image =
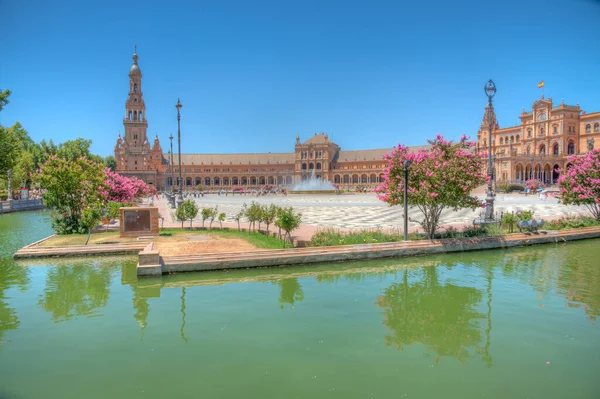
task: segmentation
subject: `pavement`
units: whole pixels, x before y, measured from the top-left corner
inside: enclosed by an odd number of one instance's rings
[[[327,228],[334,228],[344,231],[366,229],[374,229],[395,230],[401,233],[403,224],[403,211],[401,206],[391,207],[379,200],[374,193],[366,194],[320,195],[269,195],[258,197],[250,195],[227,195],[207,194],[203,197],[193,198],[200,208],[211,207],[218,207],[219,212],[225,212],[227,216],[222,226],[236,228],[235,216],[244,203],[249,204],[253,201],[263,204],[275,204],[279,206],[291,206],[302,214],[302,226],[293,232],[293,236],[301,240],[309,240],[315,232]],[[533,210],[536,217],[548,220],[588,213],[585,207],[562,205],[555,198],[541,199],[534,195],[527,196],[519,194],[498,194],[495,203],[495,209],[498,213],[525,210]],[[483,209],[473,211],[466,209],[455,211],[448,209],[442,212],[441,221],[443,226],[457,226],[472,225],[473,219],[479,218]],[[175,219],[174,210],[170,209],[165,199],[160,199],[153,204],[158,207],[160,214],[165,216],[164,227],[181,227],[181,223]],[[416,208],[409,208],[409,232],[421,228],[415,220],[421,220],[421,212]],[[200,214],[193,222],[194,228],[202,225]],[[240,222],[241,227],[248,227],[248,222]],[[212,228],[218,228],[219,224],[215,221]],[[483,200],[486,196],[478,194],[479,198]],[[184,226],[190,226],[187,221]]]

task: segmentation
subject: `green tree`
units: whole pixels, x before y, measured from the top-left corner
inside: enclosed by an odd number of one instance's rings
[[[177,209],[175,213],[177,220],[181,221],[181,227],[183,230],[184,224],[183,226],[185,220],[189,219],[187,217],[186,208],[185,208],[182,203]]]
[[[291,232],[299,227],[301,223],[302,217],[302,213],[296,213],[292,207],[284,207],[280,208],[275,225],[279,227],[285,231],[283,242],[285,248],[285,242],[286,236],[289,240],[291,245],[293,246],[293,241],[291,236]]]
[[[269,232],[269,227],[275,220],[277,216],[278,212],[278,206],[274,205],[275,204],[270,204],[269,206],[265,205],[262,210],[262,219],[265,224],[266,224],[266,229],[268,235]]]
[[[69,234],[78,232],[82,233],[88,230],[81,225],[83,210],[93,204],[102,203],[101,191],[105,189],[103,165],[84,158],[80,158],[70,162],[52,155],[41,168],[39,173],[35,174],[35,181],[47,190],[44,194],[44,200],[47,206],[53,208],[56,212],[53,218],[53,226],[59,234]]]
[[[91,203],[83,210],[80,224],[83,228],[87,230],[87,236],[85,244],[86,246],[88,243],[90,238],[91,232],[100,222],[102,218],[102,208],[100,203]]]
[[[195,201],[191,199],[187,199],[181,204],[180,208],[184,208],[184,213],[186,220],[190,220],[190,229],[192,228],[192,224],[193,220],[197,215],[199,210],[199,208],[195,202]]]
[[[209,229],[212,230],[212,225],[214,221],[218,214],[218,210],[216,206],[215,208],[208,208],[210,209],[209,220]]]
[[[219,220],[221,231],[223,228],[222,224],[224,220],[225,222],[226,217],[226,213],[223,212],[218,215],[218,222]]]
[[[211,216],[212,212],[212,208],[204,208],[201,210],[202,228],[204,228],[205,220],[209,219]]]
[[[103,164],[104,160],[100,156],[92,154],[90,151],[90,147],[92,142],[91,140],[80,138],[73,140],[69,140],[59,144],[56,153],[58,157],[68,161],[72,162],[80,158],[85,158],[94,161],[94,162]]]
[[[0,111],[2,111],[4,107],[5,106],[10,102],[8,99],[9,95],[10,97],[11,91],[8,89],[7,89],[3,91],[0,88]]]
[[[237,223],[238,227],[238,231],[241,231],[240,222],[240,221],[244,216],[245,218],[247,207],[245,203],[244,203],[241,208],[236,214],[234,217],[234,219]]]
[[[112,155],[108,155],[110,156],[106,156],[103,161],[104,165],[112,171],[114,172],[116,169],[116,160],[114,156]]]
[[[106,215],[105,215],[108,222],[106,226],[106,231],[108,231],[108,226],[112,220],[116,219],[120,217],[120,208],[123,207],[128,206],[124,204],[119,202],[114,201],[110,201],[107,205],[106,210]]]

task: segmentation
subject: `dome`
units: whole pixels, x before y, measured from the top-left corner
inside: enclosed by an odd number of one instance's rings
[[[133,64],[130,69],[130,75],[141,75],[141,71],[138,65],[137,64]]]

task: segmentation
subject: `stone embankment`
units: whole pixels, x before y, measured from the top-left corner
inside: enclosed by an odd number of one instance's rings
[[[138,275],[142,276],[184,272],[217,270],[243,268],[265,267],[328,262],[348,261],[433,254],[513,247],[563,242],[600,237],[600,227],[589,227],[589,228],[555,231],[541,231],[537,233],[519,233],[493,237],[434,240],[426,240],[402,242],[321,247],[294,248],[277,250],[263,250],[235,253],[190,254],[174,256],[160,256],[158,261],[151,259],[152,267],[138,266]]]
[[[23,247],[14,254],[13,259],[39,258],[48,257],[73,257],[114,255],[137,254],[147,246],[148,242],[138,242],[115,244],[102,244],[55,246],[39,246],[40,243],[55,236],[53,235],[44,239]]]

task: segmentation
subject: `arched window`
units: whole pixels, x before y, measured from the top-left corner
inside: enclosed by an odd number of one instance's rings
[[[484,147],[487,147],[487,141],[488,140],[484,139],[483,144]]]
[[[305,163],[303,163],[301,168],[303,169],[301,170],[306,170],[307,168],[307,164]]]
[[[209,177],[205,177],[204,181],[204,185],[206,186],[210,186],[211,184],[211,182]]]
[[[500,139],[500,145],[503,145],[504,143],[504,141],[502,137]]]
[[[575,154],[575,147],[574,142],[570,141],[568,144],[568,154],[570,155]]]
[[[520,142],[520,135],[517,135],[516,138],[516,142]]]
[[[134,92],[137,93],[137,84],[134,84]]]
[[[594,143],[590,141],[589,143],[588,141],[588,151],[593,151],[594,149]]]
[[[129,111],[128,118],[131,122],[132,119],[132,111]]]
[[[314,169],[314,165],[315,164],[311,163],[308,165],[309,169],[309,170],[313,170]]]
[[[587,124],[585,128],[585,132],[588,133],[592,132],[591,131],[591,124]]]
[[[528,131],[528,138],[531,138],[532,136],[532,129],[528,129],[527,133]]]
[[[134,111],[133,116],[134,121],[138,120],[137,119],[137,111]]]
[[[139,113],[139,120],[143,120],[143,113],[141,110]]]
[[[600,130],[600,123],[595,123],[594,126],[594,132],[599,132]]]
[[[187,177],[189,178],[186,178],[186,186],[190,186],[192,185],[191,180],[192,182],[191,178]]]
[[[514,143],[514,136],[511,136],[510,138],[510,142],[511,144]]]
[[[133,98],[135,99],[133,100],[134,104],[137,104],[137,98]]]
[[[553,155],[559,155],[559,147],[558,143],[555,143],[553,146]]]
[[[539,148],[539,153],[541,154],[545,154],[546,150],[545,152],[545,146],[543,143]]]
[[[542,126],[540,129],[540,136],[544,136],[544,129]]]
[[[557,134],[558,132],[558,128],[555,124],[553,127],[553,134]]]
[[[526,153],[529,154],[531,153],[531,146],[529,145],[527,145],[526,149]]]
[[[316,163],[316,169],[319,170],[321,169],[321,163],[317,162],[319,163]]]

